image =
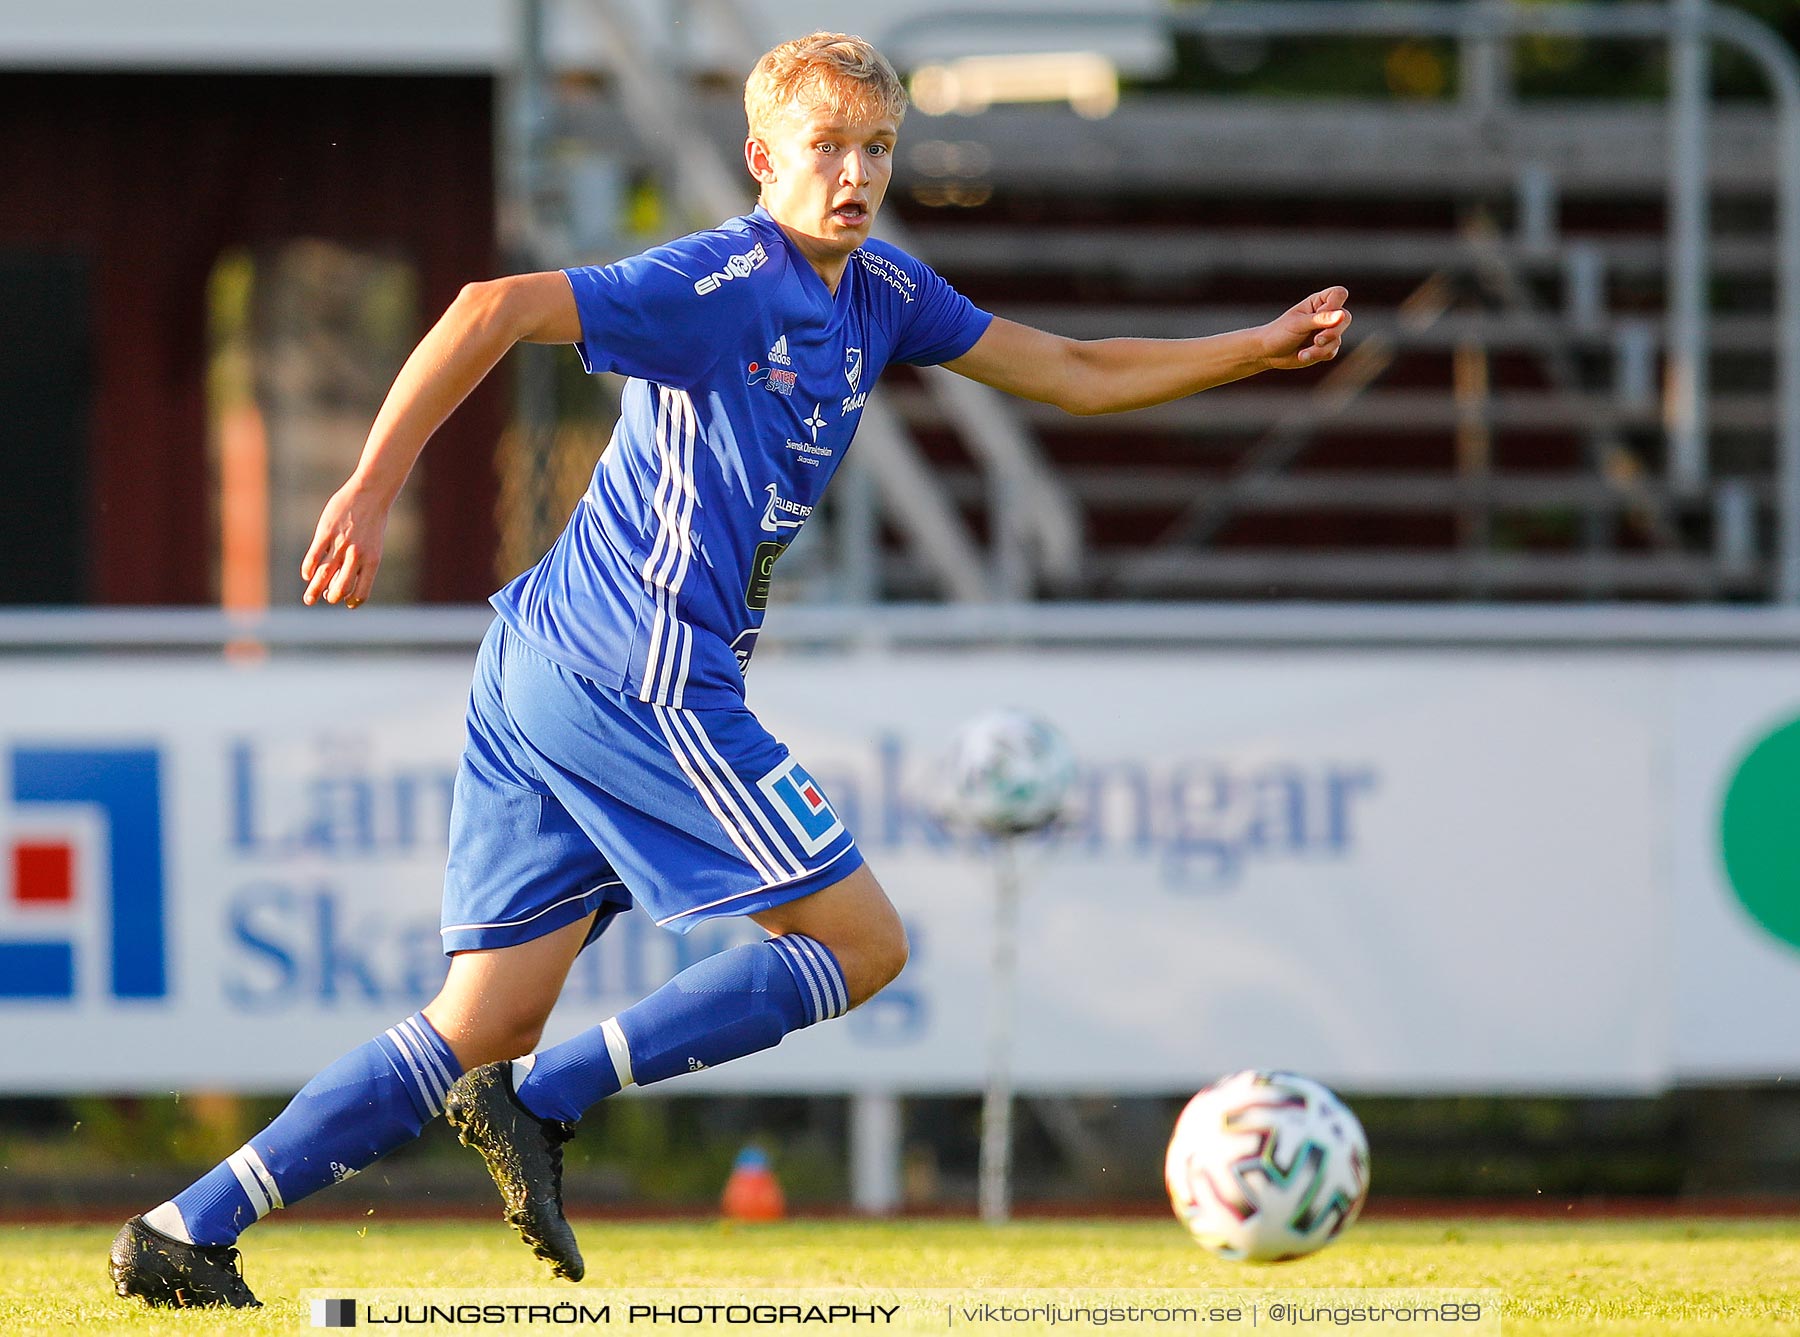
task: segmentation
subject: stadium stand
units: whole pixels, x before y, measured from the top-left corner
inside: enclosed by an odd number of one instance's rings
[[[1320,285],[1347,284],[1358,321],[1347,356],[1321,374],[1265,380],[1122,418],[1076,419],[1049,408],[962,402],[943,373],[891,377],[882,394],[925,467],[878,485],[882,559],[863,575],[866,593],[888,598],[972,597],[947,571],[946,551],[990,553],[989,593],[1122,599],[1217,598],[1764,600],[1775,592],[1774,122],[1762,104],[1725,103],[1711,112],[1710,368],[1705,477],[1686,487],[1672,478],[1669,455],[1670,118],[1661,98],[1519,98],[1464,69],[1462,96],[1284,99],[1128,90],[1109,116],[1082,116],[1069,106],[997,106],[976,114],[909,117],[892,196],[907,243],[991,310],[1070,335],[1190,335],[1258,322]],[[611,147],[606,170],[654,181],[667,113],[632,101],[623,75],[548,89],[562,113],[534,160],[577,138]],[[742,135],[734,91],[702,82],[694,104],[727,173]],[[907,516],[925,487],[938,493],[936,531]],[[667,185],[669,199],[694,200],[690,162]],[[843,575],[821,551],[808,570]]]

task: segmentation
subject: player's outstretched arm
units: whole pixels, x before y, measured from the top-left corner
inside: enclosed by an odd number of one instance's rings
[[[560,270],[505,278],[466,286],[408,358],[383,403],[352,476],[327,503],[301,567],[306,605],[321,599],[353,608],[368,599],[381,559],[383,538],[390,509],[427,440],[516,342],[577,343],[582,334],[570,282]]]
[[[1350,320],[1347,289],[1335,286],[1312,295],[1264,326],[1207,337],[1176,340],[1125,338],[1085,341],[1066,338],[997,318],[969,352],[945,365],[951,370],[1022,397],[1056,405],[1076,414],[1097,414],[1149,407],[1272,369],[1299,369],[1335,358]]]

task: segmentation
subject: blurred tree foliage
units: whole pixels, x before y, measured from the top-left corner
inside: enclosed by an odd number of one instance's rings
[[[1407,100],[1454,98],[1460,94],[1457,43],[1427,38],[1396,39],[1263,37],[1247,32],[1226,34],[1179,34],[1173,68],[1165,79],[1134,85],[1142,90],[1323,98],[1362,97]],[[1591,98],[1660,99],[1667,91],[1668,51],[1663,43],[1533,36],[1516,41],[1513,52],[1513,81],[1517,96],[1526,99]],[[1734,48],[1716,45],[1712,55],[1715,96],[1727,100],[1766,100],[1769,94],[1764,77],[1752,61]],[[1800,52],[1800,4],[1795,0],[1714,0],[1758,18]],[[1577,0],[1530,0],[1537,5],[1570,4]],[[1210,6],[1213,0],[1181,0],[1194,7]],[[1464,0],[1434,0],[1443,6],[1461,5]]]

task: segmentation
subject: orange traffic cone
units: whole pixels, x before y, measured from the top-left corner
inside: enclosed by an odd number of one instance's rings
[[[748,1222],[762,1222],[780,1220],[785,1216],[785,1196],[764,1152],[755,1147],[747,1147],[739,1155],[723,1190],[721,1205],[724,1216],[729,1219]]]

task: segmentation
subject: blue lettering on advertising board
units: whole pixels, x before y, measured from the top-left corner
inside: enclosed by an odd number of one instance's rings
[[[1096,858],[1123,856],[1155,863],[1162,884],[1173,891],[1224,891],[1237,887],[1253,866],[1284,860],[1340,859],[1353,851],[1361,806],[1380,787],[1376,769],[1368,763],[1280,759],[1253,764],[1195,759],[1153,763],[1117,758],[1084,766],[1078,776],[1067,821],[1035,840],[1075,855]],[[818,771],[825,793],[865,848],[962,853],[981,839],[953,834],[934,813],[922,777],[909,765],[904,741],[888,734],[876,740],[871,793],[852,774]]]
[[[272,775],[254,742],[240,739],[228,748],[230,852],[244,858],[279,859],[301,854],[348,859],[409,858],[444,847],[456,769],[452,766],[428,766],[380,771],[368,767],[358,755],[334,753],[328,741],[320,741],[316,763],[303,773]]]
[[[250,876],[228,901],[225,930],[234,952],[222,989],[230,1005],[255,1012],[294,1007],[416,1008],[436,993],[446,970],[434,912],[400,911],[364,890],[366,874],[319,875],[330,865],[442,858],[454,770],[427,766],[377,768],[320,744],[309,765],[277,767],[254,742],[239,740],[227,749],[226,846]],[[1353,856],[1367,806],[1381,786],[1377,768],[1365,762],[1291,757],[1269,759],[1108,759],[1082,768],[1067,821],[1036,840],[1075,859],[1136,861],[1170,893],[1223,893],[1239,890],[1254,869],[1295,862],[1330,862]],[[980,838],[949,831],[934,812],[925,768],[915,764],[901,736],[876,736],[862,764],[817,768],[818,786],[867,849],[961,858],[980,845]],[[564,995],[572,1001],[616,1009],[644,996],[690,963],[761,934],[746,921],[715,921],[684,936],[666,934],[636,915],[623,916],[577,961]],[[850,1018],[860,1038],[871,1043],[901,1043],[924,1029],[924,1001],[903,978]],[[920,925],[908,923],[915,962],[926,945]]]

